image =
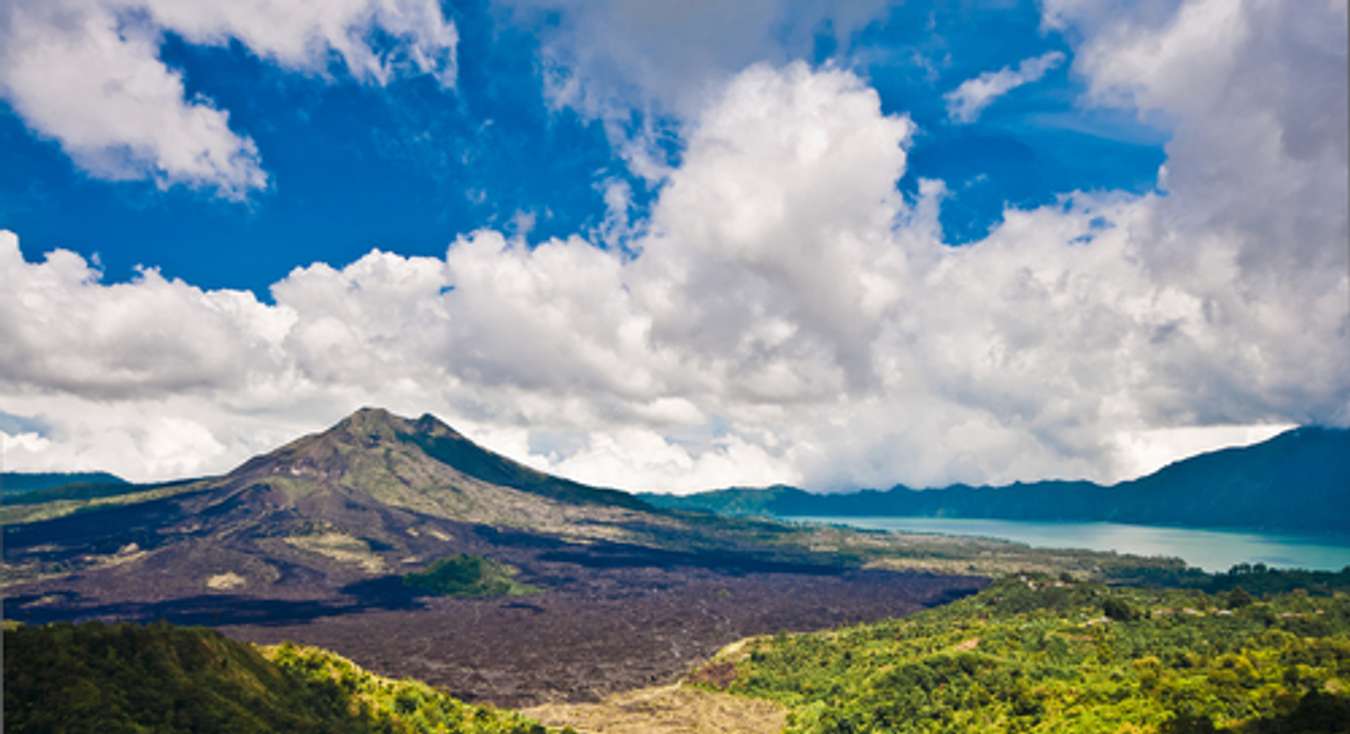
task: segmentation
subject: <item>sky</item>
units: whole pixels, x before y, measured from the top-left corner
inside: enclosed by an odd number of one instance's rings
[[[293,0],[216,4],[155,0],[15,0],[0,7],[0,454],[6,470],[110,470],[137,481],[216,473],[366,405],[439,416],[482,444],[542,469],[600,485],[674,491],[784,482],[819,489],[1074,478],[1117,482],[1198,451],[1260,440],[1295,424],[1350,425],[1350,256],[1347,252],[1347,17],[1343,1],[1310,0],[1292,14],[1273,1],[1196,0],[908,3],[760,0],[667,4],[558,0],[345,0],[318,6]]]

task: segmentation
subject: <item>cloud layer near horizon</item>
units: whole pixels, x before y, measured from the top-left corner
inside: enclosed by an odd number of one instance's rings
[[[364,404],[439,414],[491,448],[585,481],[634,488],[679,490],[781,481],[818,487],[1006,481],[1056,476],[1121,479],[1170,457],[1159,446],[1179,429],[1212,428],[1232,440],[1231,426],[1350,423],[1347,323],[1346,111],[1346,63],[1345,6],[1327,2],[1295,16],[1265,3],[1202,2],[1105,21],[1097,3],[1047,2],[1046,24],[1074,30],[1073,70],[1087,81],[1090,104],[1118,106],[1166,119],[1174,131],[1159,194],[1076,192],[1040,210],[1011,210],[986,239],[960,248],[943,245],[937,219],[945,187],[926,181],[913,201],[896,192],[914,125],[904,116],[884,114],[876,92],[851,72],[796,63],[752,66],[735,75],[688,116],[682,156],[623,254],[576,237],[527,245],[490,229],[464,234],[438,259],[375,251],[341,269],[317,262],[272,285],[273,305],[240,291],[207,291],[148,270],[131,283],[104,284],[92,264],[64,250],[24,263],[13,233],[1,233],[0,409],[46,429],[2,434],[9,467],[111,469],[139,479],[218,471]]]

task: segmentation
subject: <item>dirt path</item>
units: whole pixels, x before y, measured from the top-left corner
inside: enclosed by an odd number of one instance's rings
[[[523,713],[548,725],[569,726],[585,734],[780,734],[786,723],[786,710],[772,702],[707,691],[677,684],[615,694],[596,704],[549,704],[526,709]]]

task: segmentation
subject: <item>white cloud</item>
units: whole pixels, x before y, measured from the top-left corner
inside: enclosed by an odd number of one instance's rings
[[[341,58],[349,72],[359,79],[383,83],[401,69],[436,75],[446,86],[454,83],[457,34],[434,0],[352,0],[318,4],[287,0],[217,3],[192,3],[170,0],[19,0],[0,6],[0,94],[34,130],[57,141],[76,164],[94,176],[110,179],[151,179],[163,188],[177,184],[212,189],[228,199],[241,199],[269,184],[255,141],[231,128],[229,114],[202,95],[187,96],[182,72],[166,65],[158,56],[165,31],[177,33],[190,43],[219,45],[235,40],[252,53],[287,68],[323,74],[331,54]],[[377,29],[397,40],[389,51],[376,51],[367,39]]]
[[[754,63],[782,64],[810,56],[819,34],[829,33],[843,53],[852,34],[886,12],[886,0],[858,0],[838,4],[823,0],[688,0],[678,3],[645,3],[620,0],[497,0],[498,4],[540,29],[546,96],[555,107],[571,109],[586,117],[601,120],[632,171],[650,180],[662,179],[670,172],[662,147],[681,124],[696,118],[730,78]]]
[[[1006,67],[996,71],[986,72],[965,81],[956,88],[944,96],[949,117],[953,120],[964,123],[973,122],[988,105],[998,98],[1019,87],[1039,80],[1047,73],[1061,64],[1065,57],[1062,52],[1053,51],[1021,61],[1016,68]]]
[[[406,413],[435,412],[491,447],[578,479],[628,487],[680,489],[787,481],[818,487],[1006,481],[1054,476],[1117,480],[1176,457],[1168,451],[1249,439],[1260,426],[1350,422],[1346,183],[1345,111],[1282,84],[1293,77],[1344,100],[1345,11],[1332,6],[1319,21],[1283,20],[1260,3],[1243,6],[1241,22],[1219,23],[1197,11],[1220,3],[1113,25],[1107,33],[1055,6],[1054,22],[1081,23],[1075,66],[1095,102],[1166,115],[1173,128],[1165,194],[1075,193],[1035,211],[1012,210],[985,240],[958,248],[942,244],[937,219],[944,186],[926,181],[913,201],[896,193],[912,125],[904,116],[883,114],[876,92],[851,73],[796,65],[751,67],[720,87],[688,124],[686,149],[644,222],[630,230],[629,252],[601,249],[578,236],[527,245],[491,229],[463,235],[438,259],[374,252],[340,270],[316,263],[273,285],[274,306],[237,292],[203,290],[147,272],[130,284],[107,284],[78,256],[58,251],[33,264],[20,259],[14,235],[0,236],[0,340],[0,409],[52,428],[9,461],[35,467],[106,468],[136,477],[219,470],[367,403]],[[1192,71],[1212,85],[1194,93],[1130,62],[1139,44],[1175,44],[1172,76]],[[1182,64],[1193,23],[1209,29],[1203,63]]]
[[[1280,433],[1296,427],[1290,424],[1234,426],[1226,425],[1204,426],[1194,426],[1145,430],[1119,436],[1121,454],[1134,460],[1134,466],[1126,468],[1125,472],[1130,475],[1142,475],[1180,459],[1202,453],[1235,446],[1244,446],[1267,440]]]
[[[33,432],[11,434],[0,431],[0,471],[7,470],[12,464],[6,462],[6,457],[13,455],[19,458],[18,465],[23,466],[28,464],[27,460],[29,456],[40,456],[51,449],[51,441]]]
[[[288,68],[321,73],[326,70],[330,53],[338,55],[353,77],[385,85],[397,73],[406,70],[435,76],[444,87],[455,85],[458,33],[435,0],[328,0],[320,4],[290,0],[257,0],[229,3],[185,3],[178,0],[111,0],[122,12],[144,8],[158,26],[179,33],[195,44],[223,44],[234,38],[254,53]],[[368,39],[376,31],[390,35],[391,48],[377,49]]]
[[[754,63],[782,64],[810,54],[817,34],[827,27],[837,43],[846,43],[851,34],[881,14],[887,5],[881,0],[869,0],[840,4],[821,1],[748,0],[735,3],[701,0],[672,4],[626,2],[622,0],[498,0],[513,12],[531,19],[549,12],[556,20],[543,30],[544,60],[551,78],[548,90],[555,104],[569,106],[593,117],[623,116],[634,107],[687,118],[698,114],[727,79]]]

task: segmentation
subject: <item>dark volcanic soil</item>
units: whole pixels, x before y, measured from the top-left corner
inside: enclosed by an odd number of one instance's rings
[[[973,591],[979,585],[974,580],[881,573],[853,573],[837,576],[761,573],[730,577],[704,571],[674,572],[649,580],[649,588],[596,593],[551,592],[522,598],[489,600],[432,600],[419,610],[370,610],[300,625],[224,627],[227,634],[258,642],[297,640],[337,650],[376,671],[415,677],[447,688],[465,698],[516,707],[557,700],[594,700],[604,694],[672,680],[724,645],[748,635],[819,628],[900,615]]]
[[[134,542],[139,549],[118,564],[6,589],[5,617],[30,622],[95,619],[165,620],[216,627],[235,637],[256,642],[298,641],[332,649],[379,673],[423,679],[465,698],[515,707],[556,700],[592,700],[607,693],[673,680],[720,647],[748,635],[820,628],[901,615],[976,591],[985,582],[974,578],[850,569],[826,557],[736,549],[664,550],[617,542],[574,543],[549,536],[500,530],[396,511],[366,510],[346,523],[402,544],[383,555],[389,573],[370,577],[358,567],[291,549],[276,537],[288,515],[199,533],[191,523],[166,536],[163,503],[146,503],[132,510],[92,514],[6,529],[6,560],[39,557],[54,561],[80,553],[114,553]],[[527,596],[484,599],[415,597],[398,576],[434,557],[458,552],[490,556],[520,568],[520,580],[544,590]],[[276,580],[231,591],[207,589],[204,580],[228,568],[256,579],[269,572]],[[416,539],[393,530],[415,526],[424,530]],[[196,524],[205,514],[187,512]],[[404,556],[421,560],[404,566]]]

